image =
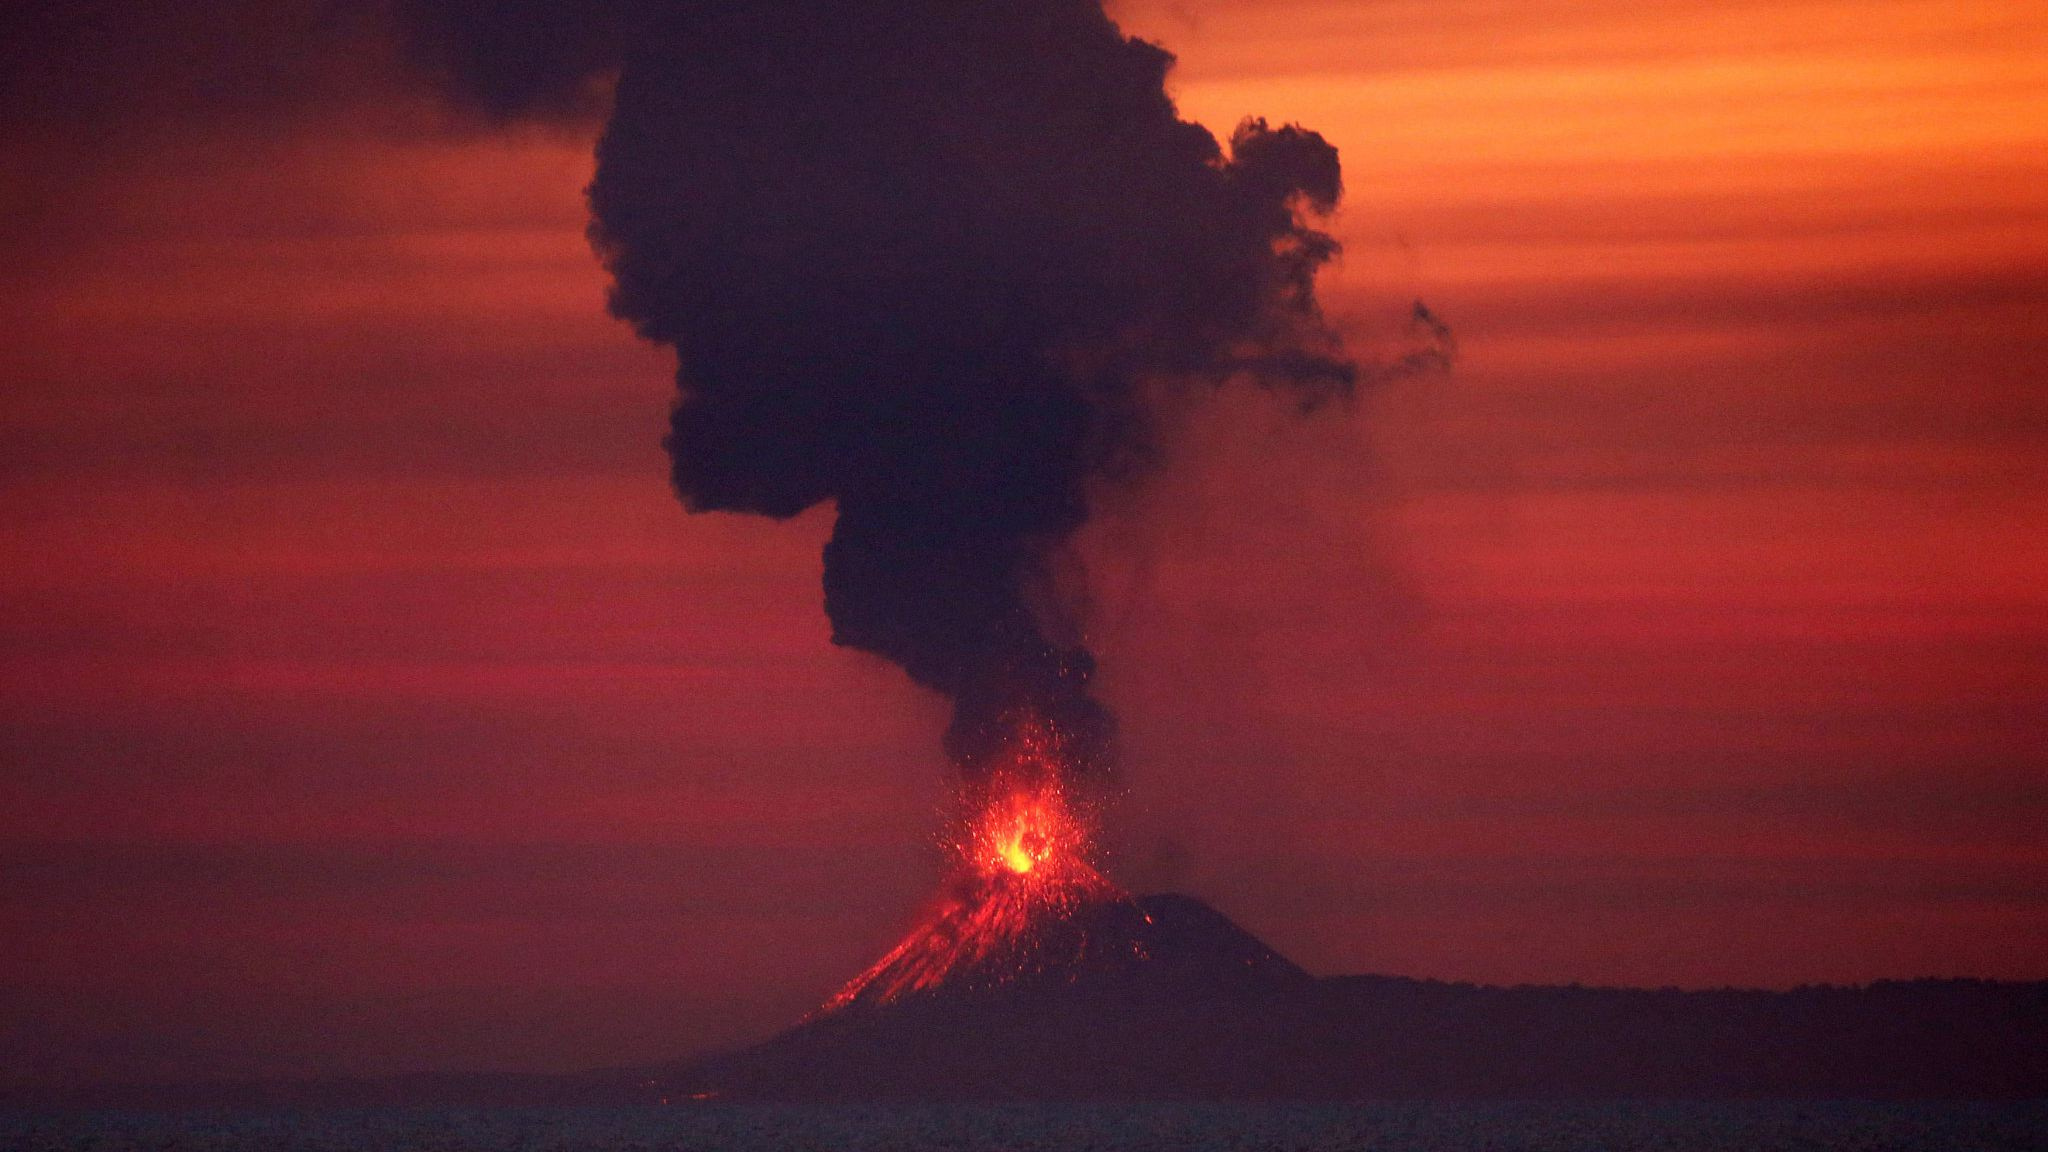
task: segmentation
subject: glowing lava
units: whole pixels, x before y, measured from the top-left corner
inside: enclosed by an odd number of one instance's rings
[[[885,1004],[944,986],[971,988],[998,985],[1080,956],[1088,943],[1073,914],[1088,904],[1129,898],[1093,866],[1093,812],[1073,796],[1064,780],[1058,736],[1042,723],[1020,724],[1006,760],[961,794],[962,815],[947,846],[952,862],[951,882],[924,921],[900,944],[826,1003],[820,1012],[829,1013],[860,1004]]]
[[[1073,812],[1057,784],[1013,785],[989,799],[968,826],[962,853],[976,870],[990,872],[1005,870],[1016,876],[1027,876],[1042,867],[1058,869],[1083,860],[1089,849],[1088,823]]]
[[[1021,874],[1030,872],[1036,863],[1032,850],[1024,847],[1021,836],[1005,842],[1001,850],[1003,862],[1015,872]]]

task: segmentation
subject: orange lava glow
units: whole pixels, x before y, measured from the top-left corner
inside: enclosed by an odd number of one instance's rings
[[[1021,874],[1030,872],[1035,863],[1035,858],[1031,850],[1023,846],[1019,840],[1014,839],[1007,842],[1002,849],[1002,860],[1015,872]]]
[[[825,1014],[859,1004],[886,1004],[945,985],[980,987],[1003,983],[1075,956],[1087,941],[1069,927],[1074,912],[1093,903],[1127,897],[1094,866],[1094,822],[1088,806],[1076,800],[1066,782],[1058,735],[1041,721],[1020,723],[1007,758],[983,782],[962,789],[962,814],[947,847],[952,864],[949,884],[923,921],[898,945],[826,1003]]]
[[[1043,866],[1057,870],[1087,856],[1089,836],[1086,822],[1073,811],[1057,783],[1037,786],[1013,785],[999,790],[968,826],[964,845],[960,850],[964,863],[978,870],[1026,876]]]

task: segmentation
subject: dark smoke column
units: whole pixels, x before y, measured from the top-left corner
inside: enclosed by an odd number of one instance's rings
[[[1051,721],[1076,772],[1103,766],[1112,723],[1088,689],[1095,665],[1048,564],[1086,517],[1090,485],[1141,470],[1153,447],[1153,398],[1172,386],[1248,373],[1319,399],[1353,382],[1315,308],[1312,277],[1336,246],[1300,216],[1333,208],[1341,191],[1336,151],[1315,133],[1248,120],[1223,151],[1206,129],[1179,120],[1163,86],[1171,56],[1121,34],[1095,0],[817,0],[601,5],[591,27],[616,40],[619,79],[590,194],[593,240],[616,280],[610,307],[646,337],[678,349],[680,393],[669,439],[675,485],[687,507],[789,517],[829,499],[839,514],[825,557],[825,601],[837,643],[880,654],[956,704],[946,747],[970,779],[1027,714]],[[419,3],[413,16],[484,100],[545,102],[486,39],[459,35],[477,6]],[[545,0],[505,0],[510,10],[555,12]],[[548,84],[564,67],[557,60],[532,68]],[[579,43],[563,55],[603,58]]]

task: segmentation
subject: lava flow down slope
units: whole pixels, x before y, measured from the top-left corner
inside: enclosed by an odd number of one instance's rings
[[[1094,807],[1075,791],[1059,731],[1043,721],[1025,719],[998,760],[961,797],[961,813],[948,843],[949,881],[909,935],[794,1029],[760,1047],[691,1071],[664,1093],[689,1097],[807,1095],[881,1097],[909,1095],[1060,1096],[1088,1094],[1109,1072],[1128,1089],[1153,1092],[1228,1090],[1305,1035],[1316,980],[1203,903],[1181,895],[1133,898],[1095,867]],[[1217,1066],[1189,1067],[1191,1053]],[[1166,1055],[1165,1063],[1150,1067],[1146,1053]]]
[[[905,950],[948,921],[944,913],[806,1021],[761,1045],[664,1076],[655,1087],[666,1098],[1015,1099],[1286,1094],[1285,1075],[1313,1054],[1318,981],[1199,900],[1174,894],[1134,898],[1102,892],[1031,924],[1023,938],[1005,941],[1028,965],[1002,972],[977,963],[921,988],[884,981],[906,969]]]
[[[1036,720],[1022,723],[999,763],[961,792],[961,814],[947,846],[950,879],[920,924],[897,946],[838,993],[820,1010],[824,1014],[891,1004],[951,990],[995,988],[1045,972],[1066,972],[1094,965],[1103,947],[1141,947],[1138,941],[1107,938],[1088,927],[1103,909],[1130,903],[1127,896],[1093,865],[1094,808],[1075,794],[1062,768],[1063,745],[1052,727]]]

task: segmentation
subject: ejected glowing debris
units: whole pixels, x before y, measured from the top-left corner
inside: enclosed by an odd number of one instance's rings
[[[1087,935],[1075,919],[1076,911],[1095,904],[1129,899],[1095,868],[1093,814],[1068,791],[1060,735],[1042,720],[1026,719],[1015,725],[1001,765],[982,782],[964,791],[955,835],[947,843],[952,870],[947,887],[921,924],[875,965],[847,985],[822,1008],[829,1013],[857,1004],[880,1005],[949,985],[982,986],[999,984],[1072,961],[1087,948]]]

